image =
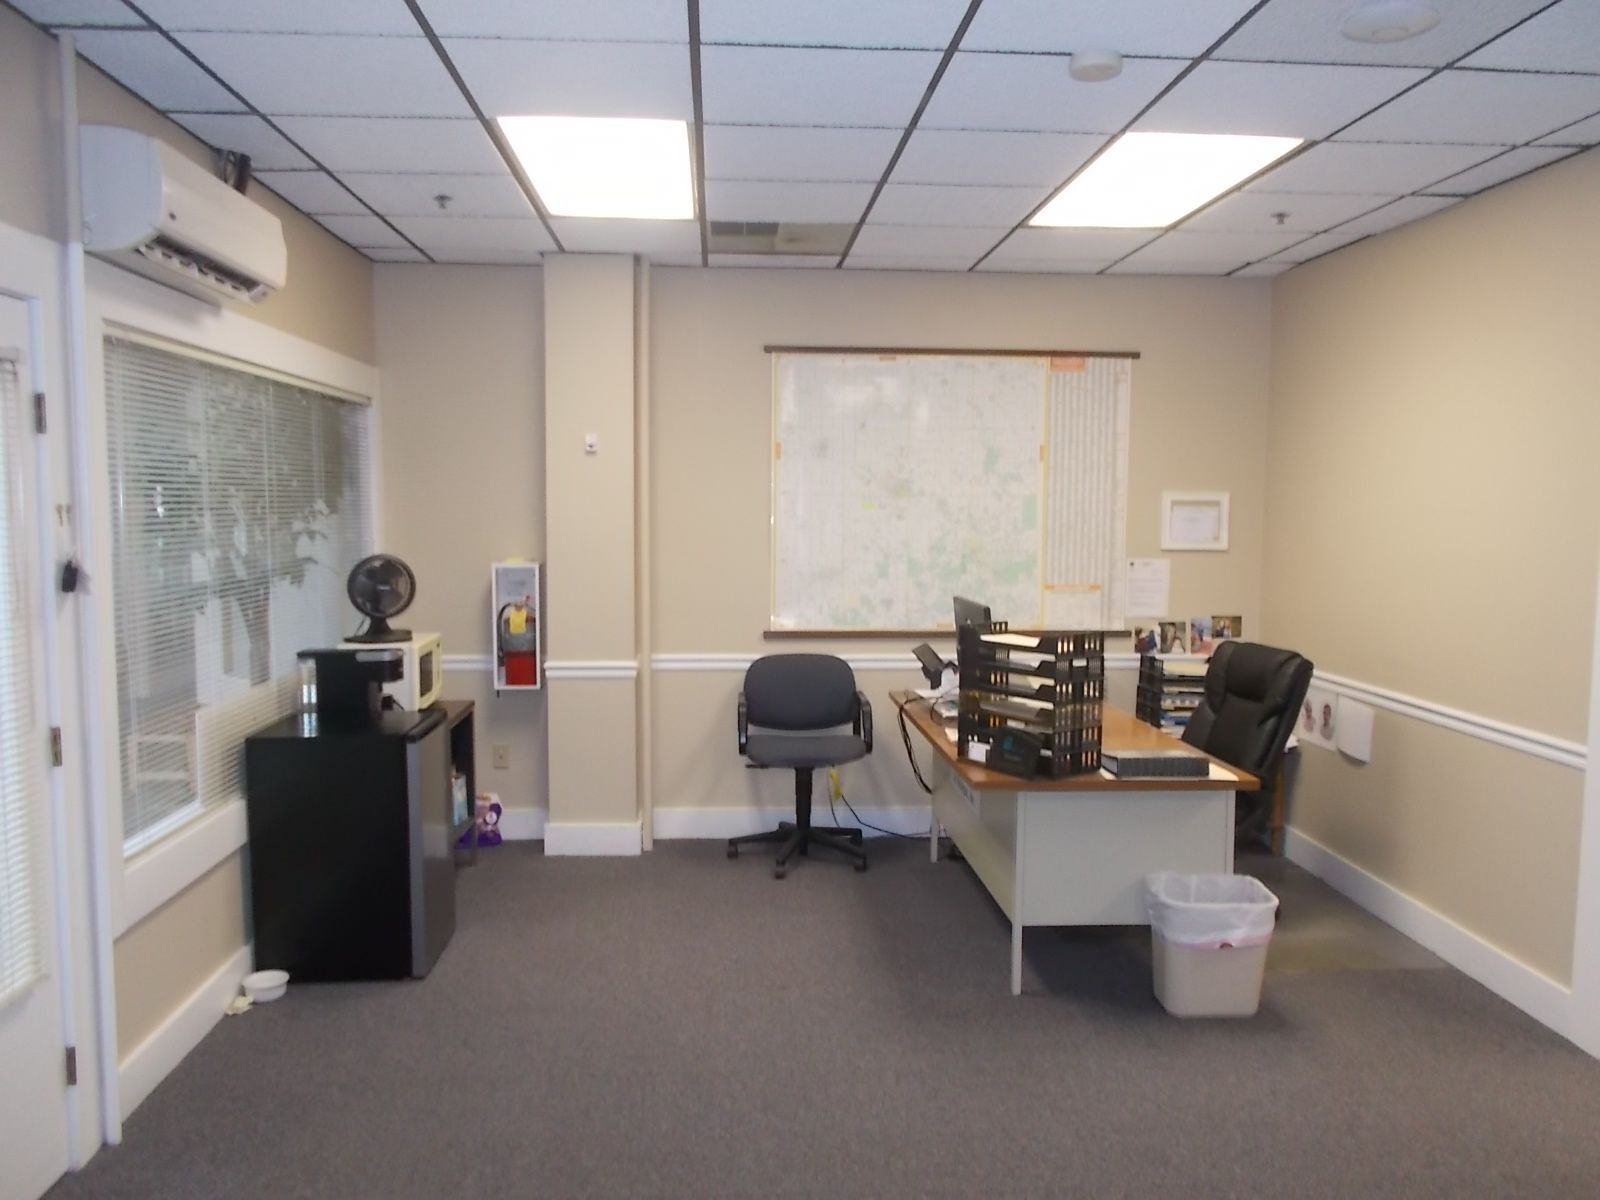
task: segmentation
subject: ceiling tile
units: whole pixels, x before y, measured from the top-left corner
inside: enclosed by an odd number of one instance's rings
[[[1390,202],[1396,196],[1358,193],[1317,194],[1313,193],[1278,193],[1248,190],[1224,198],[1184,222],[1181,227],[1188,231],[1268,233],[1278,230],[1303,234],[1316,233]],[[1285,218],[1280,224],[1276,217],[1280,214]]]
[[[397,248],[363,248],[361,252],[374,262],[387,263],[424,263],[429,261],[421,253],[408,246]]]
[[[490,117],[515,114],[626,117],[693,120],[693,106],[687,45],[637,42],[564,42],[545,40],[499,40],[447,39],[444,46],[482,108]]]
[[[421,0],[421,8],[440,37],[511,37],[556,40],[670,42],[688,43],[687,4],[680,0],[607,0],[603,3],[575,3],[571,0]]]
[[[1302,235],[1290,233],[1194,233],[1178,231],[1163,235],[1111,268],[1109,273],[1225,274],[1254,260],[1270,257],[1301,239]]]
[[[1313,146],[1270,172],[1245,190],[1284,192],[1406,194],[1484,160],[1496,152],[1490,147],[1454,145],[1410,145],[1335,141]]]
[[[909,226],[869,224],[862,228],[852,248],[852,257],[858,254],[868,257],[953,257],[964,256],[968,267],[994,245],[1006,232],[1005,228],[926,226]]]
[[[12,6],[39,23],[48,27],[96,25],[111,26],[141,26],[145,24],[119,0],[9,0]]]
[[[282,117],[277,123],[326,167],[337,172],[354,171],[374,172],[427,171],[439,173],[502,174],[506,165],[477,121],[469,119],[382,119],[331,117]]]
[[[1564,127],[1538,139],[1536,144],[1563,146],[1591,146],[1600,143],[1600,112],[1593,116]]]
[[[225,112],[242,111],[245,107],[161,34],[152,31],[84,30],[75,33],[77,51],[157,109]]]
[[[1252,6],[1255,0],[1193,0],[1177,5],[1168,0],[1028,0],[985,0],[961,44],[964,50],[1046,51],[1063,52],[1091,49],[1114,49],[1125,55],[1196,56],[1219,37]]]
[[[873,185],[865,183],[794,182],[785,183],[709,180],[706,184],[706,211],[709,219],[735,221],[841,222],[853,224],[859,220],[872,193]]]
[[[1149,241],[1153,235],[1149,230],[1025,228],[1016,231],[997,248],[987,261],[1023,265],[1035,263],[1095,263],[1105,266]]]
[[[405,246],[407,242],[377,216],[367,215],[324,215],[314,218],[343,240],[358,248],[397,248]]]
[[[880,177],[901,135],[896,129],[806,128],[779,126],[708,125],[704,132],[706,177],[713,179],[863,181],[875,183]]]
[[[709,256],[710,266],[744,267],[803,268],[827,269],[835,267],[838,260],[836,255],[770,255],[748,254],[713,254]]]
[[[702,49],[702,86],[704,115],[706,122],[793,125],[882,126],[902,129],[911,118],[938,63],[938,53],[914,51],[707,46]]]
[[[1342,235],[1349,234],[1364,236],[1388,230],[1432,214],[1459,202],[1458,197],[1422,196],[1411,196],[1398,199],[1390,204],[1350,221],[1328,232]]]
[[[937,257],[868,255],[858,256],[852,253],[845,263],[846,269],[903,270],[965,272],[972,266],[972,259],[962,256],[941,256]]]
[[[1563,0],[1558,5],[1539,14],[1465,59],[1463,66],[1542,70],[1600,72],[1600,7],[1591,0]]]
[[[246,31],[261,32],[375,34],[418,36],[420,30],[405,5],[392,0],[287,0],[176,0],[139,0],[139,6],[155,23],[170,31]]]
[[[447,262],[502,263],[537,263],[542,252],[555,248],[540,222],[533,218],[401,217],[394,222],[403,232],[437,260]]]
[[[215,148],[237,151],[251,156],[254,171],[313,168],[311,160],[261,118],[253,115],[213,114],[180,114],[172,114],[172,119]]]
[[[1534,170],[1572,154],[1572,149],[1564,147],[1523,147],[1511,150],[1478,166],[1457,174],[1423,189],[1426,194],[1451,195],[1469,195]]]
[[[1021,130],[1103,133],[1117,132],[1187,65],[1175,60],[1128,59],[1120,76],[1102,83],[1081,83],[1071,80],[1065,57],[962,52],[955,55],[920,122],[919,128]]]
[[[1058,186],[1105,143],[1104,136],[1091,134],[1041,133],[927,129],[919,127],[913,134],[891,178],[898,183],[926,183],[1024,185],[1051,188]]]
[[[1251,277],[1271,277],[1281,274],[1297,264],[1291,262],[1275,260],[1269,260],[1252,264],[1234,272],[1232,276],[1236,278]]]
[[[1470,51],[1550,0],[1451,0],[1445,17],[1434,29],[1411,39],[1382,45],[1357,42],[1344,37],[1340,29],[1346,17],[1366,0],[1273,0],[1218,49],[1212,58],[1384,65],[1441,66]]]
[[[412,173],[363,173],[347,172],[340,176],[347,185],[385,216],[490,216],[523,218],[536,215],[530,203],[511,175],[455,175]],[[441,195],[450,197],[448,204],[443,211],[435,198]]]
[[[1425,69],[1224,62],[1203,62],[1136,123],[1135,129],[1187,133],[1230,133],[1317,138],[1325,137],[1427,75]]]
[[[1365,141],[1509,144],[1532,140],[1574,120],[1600,110],[1600,76],[1567,76],[1452,70],[1433,77],[1356,124],[1339,136]]]
[[[631,253],[698,256],[701,248],[699,223],[692,220],[649,220],[553,218],[551,223],[566,252]]]
[[[700,0],[702,42],[945,50],[969,4],[967,0],[809,0],[805,3],[752,3],[748,0]]]
[[[1295,263],[1307,261],[1362,239],[1366,235],[1346,229],[1320,234],[1304,240],[1273,255],[1271,260]]]
[[[901,184],[891,183],[884,188],[871,215],[873,222],[912,225],[971,225],[1002,228],[1013,226],[1046,197],[1049,189],[1033,187],[999,187]]]
[[[324,172],[314,170],[310,171],[254,171],[255,180],[270,189],[303,212],[313,215],[346,214],[351,215],[368,214],[369,210],[345,188]]]
[[[333,35],[211,33],[186,33],[175,36],[255,106],[266,115],[380,116],[471,116],[471,110],[428,42],[420,38]]]
[[[1096,274],[1110,265],[1116,259],[1110,258],[1090,260],[1032,260],[1010,259],[998,261],[992,257],[977,266],[974,271],[981,273],[1088,275]]]

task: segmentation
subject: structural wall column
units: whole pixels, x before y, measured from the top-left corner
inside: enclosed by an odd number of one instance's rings
[[[546,676],[548,691],[550,812],[545,834],[547,854],[638,854],[641,846],[636,766],[635,462],[635,262],[630,256],[550,255],[544,264],[546,489]]]

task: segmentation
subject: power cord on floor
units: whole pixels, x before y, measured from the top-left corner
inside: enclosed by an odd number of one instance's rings
[[[915,758],[905,712],[906,708],[910,701],[909,697],[897,702],[897,714],[899,727],[909,764],[918,783],[924,792],[931,795],[934,791],[923,776]]]
[[[837,768],[829,768],[829,798],[830,814],[836,827],[839,823],[834,805],[836,799],[843,802],[858,824],[866,828],[884,834],[908,840],[926,840],[927,834],[908,834],[880,827],[867,822],[855,810],[843,792]]]

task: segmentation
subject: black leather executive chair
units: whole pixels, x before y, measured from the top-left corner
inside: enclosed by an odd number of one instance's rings
[[[1293,730],[1313,675],[1314,663],[1295,652],[1242,641],[1225,641],[1214,650],[1204,681],[1204,693],[1183,734],[1184,741],[1259,778],[1260,791],[1242,794],[1235,824],[1236,840],[1258,835],[1270,815],[1272,788],[1288,737]]]
[[[805,856],[812,845],[826,846],[851,858],[858,872],[868,868],[860,829],[811,825],[813,773],[817,770],[857,760],[871,752],[873,743],[871,708],[866,696],[857,689],[851,667],[839,657],[819,654],[784,654],[761,657],[748,668],[738,702],[737,730],[739,751],[754,767],[792,769],[795,774],[796,821],[780,823],[776,830],[729,838],[727,856],[735,859],[742,843],[781,843],[774,868],[774,877],[784,878],[790,858],[797,852]]]

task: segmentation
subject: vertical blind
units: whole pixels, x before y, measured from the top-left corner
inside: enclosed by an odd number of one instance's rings
[[[33,639],[24,552],[28,529],[24,463],[28,444],[16,361],[0,356],[0,504],[5,508],[0,526],[0,1006],[24,992],[38,977],[40,962],[35,902],[42,826],[37,816],[44,811],[43,776],[46,741],[38,720],[33,675]]]
[[[344,595],[347,572],[370,549],[368,413],[362,405],[233,366],[114,334],[105,339],[108,435],[112,500],[115,630],[125,854],[136,853],[216,804],[242,795],[243,741],[252,731],[292,711],[297,651],[335,644],[355,629],[356,615]]]

